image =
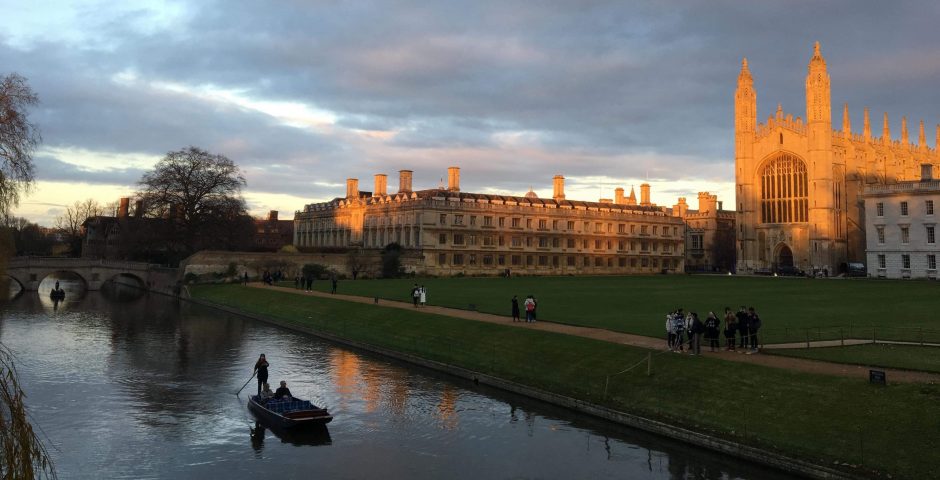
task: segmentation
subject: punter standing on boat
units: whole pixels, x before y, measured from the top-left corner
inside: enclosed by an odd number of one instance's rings
[[[266,359],[264,354],[261,354],[259,358],[254,367],[254,370],[257,376],[258,386],[258,394],[260,394],[262,390],[262,386],[267,383],[268,377],[268,368],[269,364]]]

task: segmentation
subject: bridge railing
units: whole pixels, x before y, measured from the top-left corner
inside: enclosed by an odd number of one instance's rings
[[[22,256],[9,259],[8,268],[46,267],[47,268],[70,268],[100,266],[114,269],[133,270],[144,270],[163,267],[161,265],[142,262],[119,261],[113,260],[86,258],[60,257]]]

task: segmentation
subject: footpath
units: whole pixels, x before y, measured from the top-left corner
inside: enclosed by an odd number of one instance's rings
[[[661,351],[665,350],[665,340],[592,327],[576,326],[542,320],[533,323],[519,322],[512,322],[510,317],[472,311],[429,305],[415,309],[412,303],[381,299],[343,294],[332,294],[318,291],[308,292],[288,287],[270,286],[259,283],[250,283],[251,287],[278,291],[300,295],[314,296],[359,303],[376,304],[385,307],[412,310],[475,321],[495,323],[512,327],[533,329],[570,335]],[[732,351],[709,352],[706,346],[702,351],[703,355],[716,357],[724,360],[765,366],[795,371],[863,379],[867,381],[869,376],[869,367],[856,365],[839,364],[821,361],[774,355],[753,354],[749,355]],[[889,382],[906,383],[940,383],[940,374],[885,368],[878,369],[884,371]],[[793,345],[805,346],[805,343]]]

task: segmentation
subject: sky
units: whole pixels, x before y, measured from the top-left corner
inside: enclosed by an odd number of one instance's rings
[[[397,190],[397,171],[414,170],[414,189],[439,187],[448,166],[460,166],[462,191],[522,195],[531,188],[541,196],[551,197],[553,175],[564,174],[568,199],[612,198],[614,188],[651,183],[653,203],[670,206],[684,195],[694,209],[698,191],[712,191],[733,206],[733,97],[742,57],[747,57],[754,79],[761,122],[781,104],[785,112],[805,118],[804,78],[815,40],[820,42],[831,76],[834,126],[841,126],[842,104],[848,102],[854,127],[860,127],[863,107],[871,107],[874,135],[880,135],[882,111],[889,113],[895,138],[900,132],[900,116],[907,116],[914,140],[920,119],[928,125],[928,145],[934,147],[934,126],[940,122],[940,36],[936,35],[940,1],[701,1],[675,2],[466,0],[437,2],[173,0],[114,1],[0,0],[0,76],[14,71],[26,77],[42,102],[29,116],[41,129],[43,142],[35,157],[37,183],[14,213],[50,227],[68,204],[91,197],[106,205],[135,192],[139,178],[167,153],[193,145],[229,157],[242,168],[248,184],[242,193],[253,215],[276,209],[286,219],[306,204],[345,195],[345,178],[359,178],[361,190],[371,190],[374,173],[387,173],[390,193]]]

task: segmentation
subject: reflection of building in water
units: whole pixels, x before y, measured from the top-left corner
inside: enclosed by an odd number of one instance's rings
[[[458,424],[458,417],[456,411],[456,406],[459,395],[457,389],[447,383],[441,393],[441,398],[438,404],[438,414],[441,421],[442,428],[449,430],[453,430],[457,428]]]
[[[387,399],[388,410],[395,415],[404,415],[407,410],[408,400],[410,393],[408,382],[408,372],[404,370],[396,368],[389,368],[387,372],[387,381],[391,386]]]
[[[365,403],[364,410],[368,413],[376,411],[380,403],[381,397],[381,389],[383,380],[383,376],[380,369],[376,365],[371,362],[366,362],[363,376],[363,381],[365,385],[363,395]]]
[[[614,198],[591,202],[566,199],[564,191],[564,176],[555,176],[553,198],[540,198],[533,190],[521,197],[462,192],[459,186],[460,168],[448,168],[448,187],[412,191],[412,171],[401,170],[399,192],[392,194],[386,192],[387,175],[376,175],[374,192],[359,191],[358,179],[348,178],[346,195],[327,202],[309,204],[295,213],[294,246],[307,251],[339,251],[352,248],[374,253],[395,242],[409,253],[403,260],[403,266],[410,271],[436,275],[504,273],[506,269],[538,275],[646,273],[683,270],[684,222],[651,203],[649,184],[642,184],[639,202],[633,192],[627,197],[619,187]]]
[[[345,408],[352,396],[358,395],[357,390],[357,383],[360,376],[360,360],[357,354],[337,348],[332,348],[330,352],[331,371],[334,376],[333,380],[337,392],[340,396],[341,407]]]

